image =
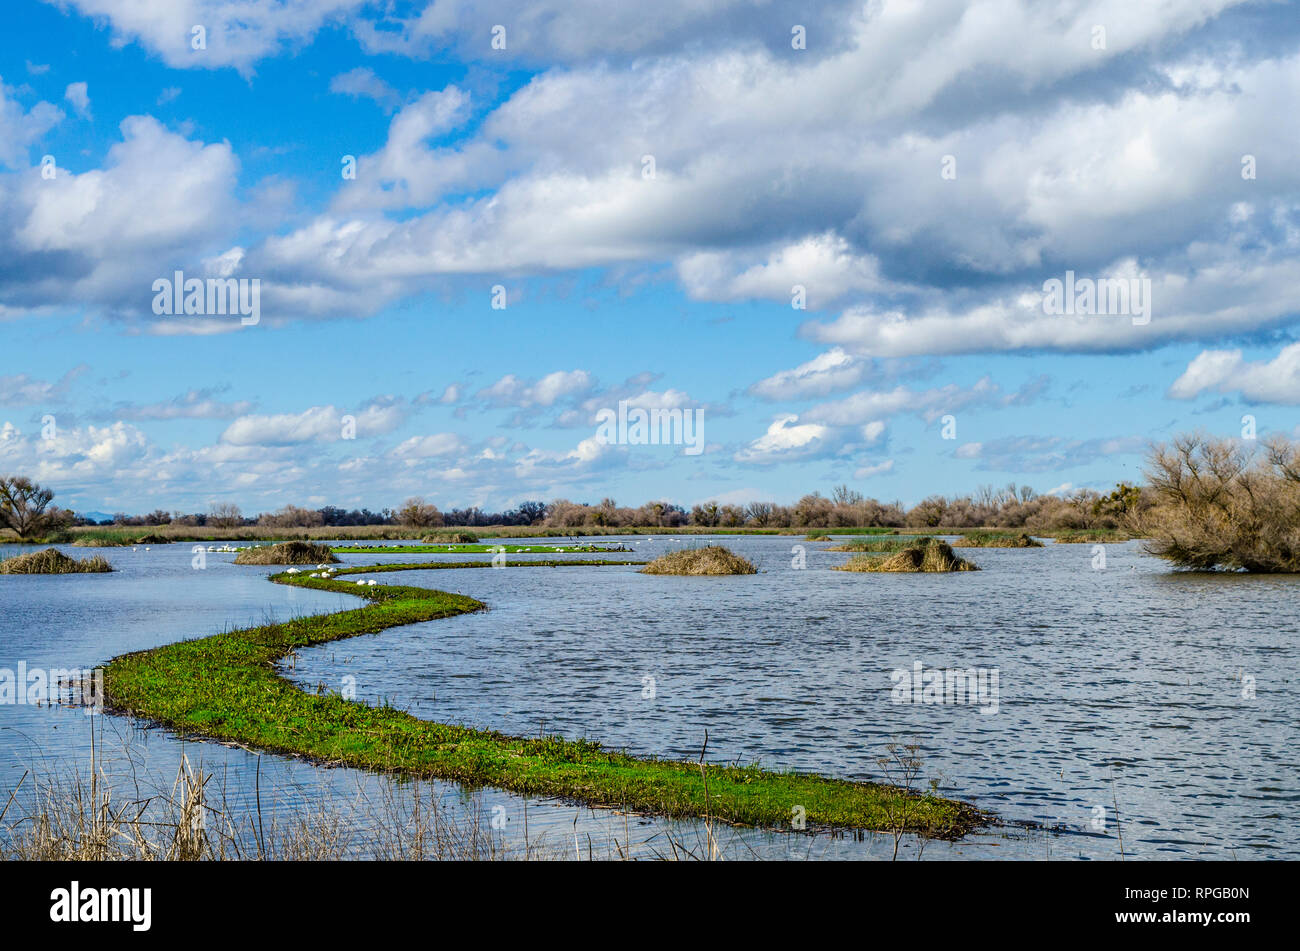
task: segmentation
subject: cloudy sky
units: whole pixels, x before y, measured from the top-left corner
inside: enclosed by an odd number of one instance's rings
[[[1146,444],[1187,428],[1238,435],[1248,413],[1261,433],[1295,432],[1300,413],[1300,12],[1293,3],[1228,0],[873,0],[869,2],[538,0],[371,2],[349,0],[11,0],[0,45],[0,471],[33,475],[78,510],[202,509],[228,499],[253,512],[290,503],[382,507],[419,493],[444,506],[502,507],[529,498],[786,500],[842,482],[887,501],[1017,481],[1047,491],[1138,478]],[[597,412],[627,405],[702,410],[705,447],[612,445],[597,438]],[[156,312],[154,283],[174,276],[258,281],[259,318]],[[1068,275],[1146,290],[1147,314],[1058,313],[1043,304],[1045,283]]]

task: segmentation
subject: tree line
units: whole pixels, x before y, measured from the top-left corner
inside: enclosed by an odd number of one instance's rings
[[[310,509],[291,505],[247,519],[234,503],[214,504],[207,513],[186,515],[159,510],[142,517],[115,516],[114,524],[234,527],[257,525],[285,528],[362,525],[397,525],[420,529],[441,527],[538,526],[567,529],[636,527],[789,528],[883,527],[926,530],[988,527],[1047,533],[1075,530],[1120,529],[1144,537],[1147,550],[1183,568],[1300,572],[1300,444],[1279,436],[1260,443],[1193,433],[1150,448],[1143,486],[1120,483],[1108,493],[1083,488],[1066,494],[1038,494],[1028,486],[982,487],[970,495],[933,495],[908,508],[896,501],[883,503],[841,484],[826,496],[814,491],[791,505],[757,501],[743,505],[705,502],[688,509],[669,501],[653,501],[629,508],[608,497],[597,503],[527,501],[507,511],[489,512],[475,507],[443,511],[421,497],[409,498],[395,510]],[[53,505],[54,492],[22,476],[0,476],[0,528],[7,528],[21,539],[40,537],[77,523],[75,514]]]

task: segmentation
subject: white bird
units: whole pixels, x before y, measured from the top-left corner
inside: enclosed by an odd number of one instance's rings
[[[369,580],[367,583],[368,585],[373,586],[377,584],[378,583],[374,580]]]
[[[364,586],[368,583],[364,580],[357,580],[356,585],[360,586]]]

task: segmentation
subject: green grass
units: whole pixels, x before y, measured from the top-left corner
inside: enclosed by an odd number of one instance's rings
[[[888,538],[851,540],[831,547],[825,550],[836,552],[878,553],[893,553],[911,547],[928,544],[929,536],[899,536]]]
[[[626,552],[632,550],[622,546],[570,545],[546,545],[541,543],[532,545],[446,544],[436,545],[431,544],[378,546],[350,545],[331,548],[334,553],[413,554],[474,554],[495,553],[503,549],[507,554],[528,553],[583,553]]]
[[[1012,532],[972,532],[965,535],[955,543],[954,547],[1003,548],[1038,548],[1045,546],[1025,532],[1016,533]]]
[[[389,706],[374,707],[329,693],[308,694],[279,676],[274,664],[296,649],[484,609],[486,605],[472,598],[424,588],[388,585],[360,588],[348,581],[316,579],[285,573],[269,578],[279,584],[358,595],[371,602],[361,608],[225,633],[120,656],[108,665],[103,683],[112,706],[188,733],[274,752],[301,755],[320,762],[455,781],[471,787],[492,786],[531,796],[545,796],[663,816],[708,818],[735,824],[789,829],[796,807],[804,808],[809,826],[914,832],[954,839],[990,818],[967,804],[895,787],[747,766],[720,766],[636,757],[586,739],[570,740],[555,736],[522,737],[419,719]],[[416,569],[483,567],[491,562],[360,567],[341,570],[340,575]]]

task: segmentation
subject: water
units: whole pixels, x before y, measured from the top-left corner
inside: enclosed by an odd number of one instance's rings
[[[289,677],[338,689],[351,676],[362,701],[387,700],[419,716],[522,734],[584,736],[637,753],[696,759],[708,730],[707,760],[751,762],[859,779],[884,779],[879,761],[891,741],[917,745],[923,782],[997,813],[1007,823],[954,844],[929,843],[924,858],[1119,858],[1120,838],[1127,857],[1225,859],[1300,856],[1294,813],[1300,782],[1295,739],[1300,577],[1177,575],[1130,543],[1106,546],[1106,570],[1093,570],[1093,545],[964,550],[984,571],[946,575],[866,575],[828,570],[848,557],[797,537],[731,536],[715,540],[758,564],[761,575],[718,578],[646,577],[630,566],[407,572],[375,579],[457,591],[488,602],[491,611],[415,625],[301,651]],[[289,616],[355,607],[356,598],[269,585],[264,578],[275,569],[231,565],[234,555],[209,554],[207,571],[193,571],[189,545],[104,551],[120,570],[110,576],[0,577],[0,666],[90,666],[126,651]],[[0,789],[8,790],[37,757],[62,763],[89,761],[89,733],[79,712],[0,706]],[[232,797],[247,803],[255,757],[244,750],[179,741],[162,731],[139,731],[110,716],[136,760],[160,773],[174,771],[182,749],[220,770]],[[925,668],[982,668],[998,672],[997,706],[894,703],[892,671]],[[385,779],[266,756],[260,781],[293,802],[324,793],[346,802]],[[893,842],[741,832],[726,837],[732,855],[888,858]],[[548,832],[571,852],[575,814],[583,841],[624,840],[624,817],[529,799],[531,835]],[[503,807],[511,837],[521,832],[523,801],[498,791],[469,800],[449,785],[442,792],[468,809]],[[635,844],[699,836],[698,824],[633,820]],[[647,556],[704,539],[631,536],[616,540]],[[477,556],[344,555],[349,565]],[[806,551],[806,569],[792,568],[796,544]],[[508,555],[509,562],[556,555]]]

